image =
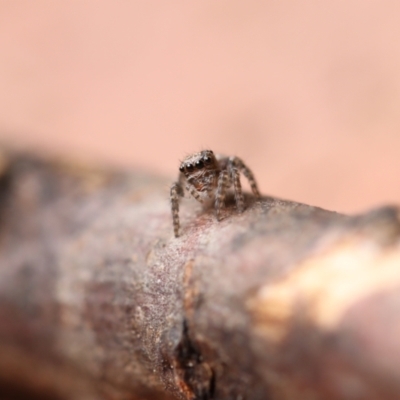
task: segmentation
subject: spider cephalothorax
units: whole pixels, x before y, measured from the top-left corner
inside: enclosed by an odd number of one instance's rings
[[[221,210],[224,205],[224,201],[227,189],[233,185],[236,203],[238,211],[242,212],[244,208],[244,199],[241,187],[240,178],[240,171],[244,174],[248,180],[255,196],[259,198],[260,194],[253,175],[249,168],[238,157],[231,157],[217,156],[210,150],[205,150],[198,153],[192,154],[184,159],[179,168],[180,172],[178,181],[173,184],[170,191],[171,203],[174,231],[175,236],[178,237],[179,231],[179,198],[184,196],[185,190],[197,200],[202,203],[213,201],[215,206],[217,219],[221,220]]]

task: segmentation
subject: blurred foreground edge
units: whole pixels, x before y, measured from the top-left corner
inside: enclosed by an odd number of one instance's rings
[[[174,239],[168,197],[169,181],[134,171],[115,171],[50,160],[28,155],[3,152],[0,161],[0,399],[216,399],[221,400],[296,399],[400,399],[400,233],[399,210],[395,207],[383,207],[361,215],[348,216],[293,202],[266,196],[257,202],[248,194],[246,211],[239,216],[229,198],[223,221],[217,223],[211,210],[202,211],[195,201],[183,201],[181,207],[181,237]]]

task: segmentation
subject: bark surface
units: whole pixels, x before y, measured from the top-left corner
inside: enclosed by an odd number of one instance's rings
[[[18,155],[3,154],[1,158],[0,203],[0,399],[216,399],[220,400],[303,399],[400,399],[400,233],[399,210],[395,207],[385,207],[357,216],[347,216],[298,203],[265,196],[259,202],[247,195],[245,213],[237,214],[232,199],[228,199],[223,221],[217,222],[212,210],[203,210],[194,200],[181,203],[181,237],[174,239],[168,194],[169,182],[143,173],[102,170]]]

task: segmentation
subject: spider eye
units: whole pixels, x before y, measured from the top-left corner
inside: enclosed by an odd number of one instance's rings
[[[182,164],[179,168],[180,172],[184,172],[184,167]]]
[[[193,164],[190,164],[190,163],[186,165],[186,169],[189,173],[190,172],[194,170],[194,168]]]
[[[200,169],[204,167],[204,164],[202,160],[198,160],[195,165],[196,165],[196,168]]]
[[[203,159],[204,164],[210,164],[211,162],[211,158],[207,156],[204,156]]]

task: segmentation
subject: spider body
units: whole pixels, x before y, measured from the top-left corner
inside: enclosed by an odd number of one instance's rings
[[[221,220],[221,211],[224,206],[224,202],[227,190],[233,185],[236,204],[238,211],[243,213],[244,207],[244,200],[240,180],[240,173],[243,173],[249,182],[253,193],[258,198],[260,194],[252,172],[243,162],[239,157],[228,157],[216,155],[210,150],[205,150],[186,157],[182,162],[179,169],[180,171],[178,181],[172,184],[170,192],[172,217],[175,237],[178,237],[180,224],[179,221],[179,199],[187,192],[198,201],[204,204],[214,202],[217,220]]]

